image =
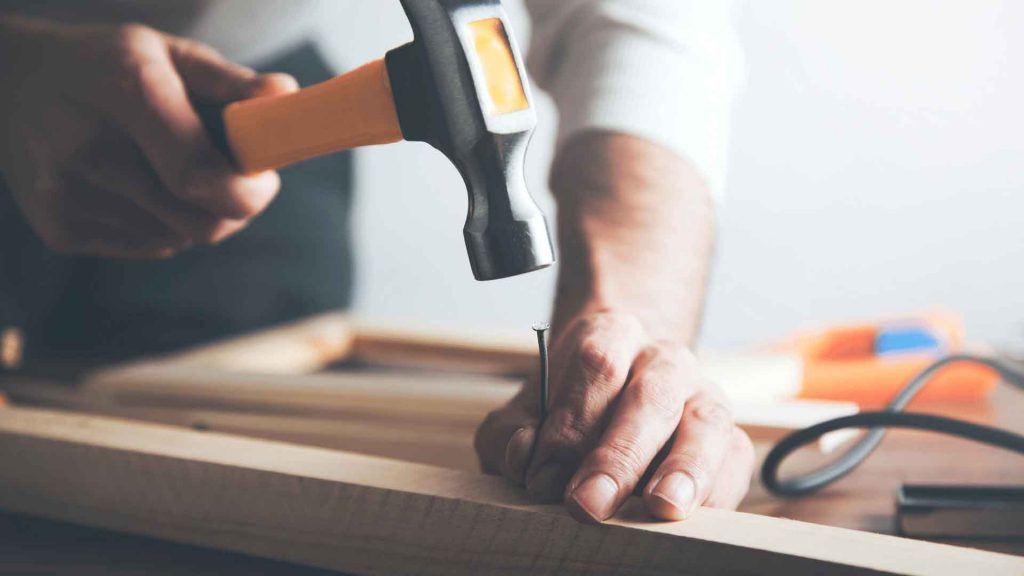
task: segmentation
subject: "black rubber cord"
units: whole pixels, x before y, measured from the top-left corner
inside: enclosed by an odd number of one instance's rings
[[[886,433],[886,428],[909,428],[936,432],[961,437],[985,444],[1024,454],[1024,436],[1001,429],[937,415],[901,412],[938,371],[953,363],[973,363],[985,365],[997,371],[1004,381],[1024,390],[1024,372],[995,359],[964,354],[946,356],[933,363],[911,379],[886,407],[884,411],[864,412],[827,421],[796,432],[782,439],[768,454],[761,469],[762,482],[769,491],[777,495],[787,497],[804,495],[817,490],[845,476],[862,463],[877,447]],[[779,468],[786,457],[798,449],[817,440],[827,433],[846,428],[870,428],[869,432],[832,462],[810,472],[783,480],[778,477]]]

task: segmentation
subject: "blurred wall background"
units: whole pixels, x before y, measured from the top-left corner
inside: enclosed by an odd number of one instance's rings
[[[1008,0],[868,0],[837,2],[777,0],[741,3],[737,24],[747,57],[747,87],[736,109],[727,197],[721,212],[719,246],[702,341],[708,348],[751,345],[804,326],[944,306],[964,313],[973,339],[1024,347],[1024,41],[1024,3]],[[361,151],[356,213],[359,250],[357,311],[371,318],[491,332],[518,333],[549,313],[555,273],[548,271],[490,284],[473,281],[460,234],[466,210],[465,189],[453,166],[424,144],[402,144]],[[411,37],[397,2],[325,0],[335,15],[320,23],[334,63],[348,69]],[[529,157],[530,185],[545,209],[554,209],[544,183],[552,151],[553,108],[542,98],[541,123]],[[523,44],[529,23],[514,1],[509,5]]]

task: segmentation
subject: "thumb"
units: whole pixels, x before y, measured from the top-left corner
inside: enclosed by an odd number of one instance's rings
[[[491,412],[477,430],[474,439],[474,446],[484,472],[503,475],[509,480],[522,486],[535,441],[538,424],[537,418],[529,413],[526,404],[537,404],[527,400],[529,394],[522,390],[519,394],[503,406]]]
[[[279,73],[264,75],[260,75],[250,68],[232,62],[226,59],[210,46],[190,40],[172,37],[167,41],[173,63],[189,92],[199,101],[220,104],[254,97],[285,94],[299,89],[297,83],[291,76]]]

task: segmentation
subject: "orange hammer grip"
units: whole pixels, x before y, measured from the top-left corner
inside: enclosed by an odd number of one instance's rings
[[[232,103],[224,112],[225,137],[239,167],[248,173],[277,168],[320,155],[361,146],[396,142],[403,139],[385,62],[380,58],[346,74],[288,95],[258,98]]]

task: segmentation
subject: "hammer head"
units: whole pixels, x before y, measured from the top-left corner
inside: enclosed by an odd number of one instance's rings
[[[389,52],[385,62],[404,139],[428,142],[446,155],[460,171],[469,192],[469,213],[463,230],[474,275],[478,280],[490,280],[521,274],[550,266],[556,260],[546,220],[526,188],[524,176],[525,153],[536,124],[536,116],[522,60],[499,0],[401,0],[414,32],[414,41]]]

